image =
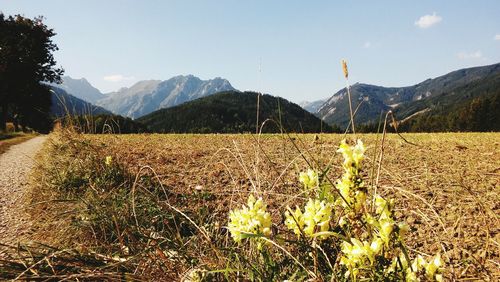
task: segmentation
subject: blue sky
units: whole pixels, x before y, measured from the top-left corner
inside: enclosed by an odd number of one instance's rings
[[[177,1],[51,0],[0,0],[0,11],[7,15],[20,14],[30,17],[41,15],[46,17],[46,23],[58,33],[54,40],[60,49],[55,55],[58,62],[71,77],[78,78],[84,77],[103,92],[108,92],[144,79],[167,79],[178,74],[192,74],[204,79],[224,76],[239,90],[256,90],[284,97],[296,102],[326,98],[344,86],[340,60],[345,57],[349,63],[351,83],[360,82],[386,86],[406,86],[462,68],[496,63],[500,62],[500,1],[466,1],[462,0],[432,1],[234,1],[227,0],[213,1],[181,0]]]

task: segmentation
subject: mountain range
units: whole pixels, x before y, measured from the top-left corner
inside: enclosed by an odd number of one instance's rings
[[[491,125],[500,118],[498,112],[490,106],[499,101],[500,89],[500,64],[491,65],[458,70],[433,79],[428,79],[415,85],[404,87],[386,87],[360,83],[353,84],[350,88],[354,109],[356,109],[355,120],[357,126],[372,126],[378,124],[381,114],[391,110],[407,131],[458,130],[496,130]],[[100,106],[98,111],[107,111],[133,118],[149,116],[141,121],[152,121],[161,116],[185,124],[171,113],[192,120],[199,120],[195,117],[181,112],[196,109],[199,114],[203,110],[215,111],[224,116],[229,112],[213,105],[213,99],[201,99],[223,91],[226,96],[219,97],[221,104],[230,106],[232,111],[239,109],[251,112],[245,103],[256,104],[239,94],[246,93],[235,90],[227,80],[220,78],[203,80],[191,75],[174,77],[165,81],[155,80],[140,81],[128,88],[123,88],[115,92],[103,94],[84,79],[73,79],[66,76],[60,90],[77,96],[70,99],[82,99]],[[344,87],[329,98],[311,102],[302,102],[301,106],[329,125],[345,128],[350,120],[347,92]],[[486,119],[477,117],[474,121],[463,117],[480,110],[489,112]],[[169,132],[173,130],[177,132],[181,130],[168,122],[155,129]],[[173,111],[159,111],[163,114],[156,113],[156,111],[173,107]],[[236,112],[231,113],[243,121],[242,116]],[[183,107],[175,107],[192,101],[195,102]],[[470,126],[474,124],[486,124],[486,126]],[[244,117],[249,119],[255,117],[249,114]],[[239,96],[231,100],[230,95]],[[90,104],[79,108],[90,108]],[[224,130],[229,132],[230,131],[228,126]],[[148,115],[154,113],[154,118]],[[244,127],[246,131],[250,127]],[[232,120],[225,118],[221,120]],[[199,103],[209,103],[204,105]]]
[[[458,70],[433,79],[428,79],[413,86],[401,87],[385,87],[367,84],[357,83],[351,86],[350,90],[353,103],[353,110],[357,108],[355,119],[355,125],[378,123],[381,113],[392,110],[399,120],[409,119],[424,113],[432,113],[438,110],[442,111],[443,104],[450,107],[455,104],[470,101],[482,93],[474,90],[470,87],[464,92],[464,88],[471,85],[481,86],[480,82],[489,84],[494,83],[493,89],[500,88],[498,81],[500,74],[500,63],[492,65]],[[345,88],[338,91],[317,108],[310,108],[314,114],[329,124],[335,124],[345,128],[350,120],[347,92]],[[309,103],[305,108],[307,109],[313,103]]]
[[[74,79],[70,77],[63,77],[63,81],[61,85],[56,86],[77,97],[120,115],[133,118],[137,118],[163,108],[173,107],[182,103],[224,91],[235,90],[227,80],[222,78],[216,78],[208,80],[202,80],[192,75],[185,76],[181,75],[164,81],[158,80],[148,80],[140,81],[128,88],[126,87],[114,92],[103,94],[98,90],[89,84],[84,78],[80,79]]]
[[[99,90],[91,85],[85,78],[77,79],[72,78],[68,76],[62,76],[62,84],[51,84],[51,86],[59,88],[63,90],[67,93],[69,93],[73,96],[82,100],[95,104],[99,100],[105,97]]]

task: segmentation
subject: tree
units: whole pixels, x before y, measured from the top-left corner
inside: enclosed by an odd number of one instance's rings
[[[46,26],[43,22],[43,16],[30,19],[19,15],[6,17],[0,12],[0,130],[4,130],[6,121],[10,119],[17,124],[21,124],[42,132],[47,132],[51,126],[50,110],[51,104],[51,93],[46,83],[56,83],[60,81],[63,70],[55,67],[56,63],[52,53],[59,49],[50,39],[56,35],[54,31]]]

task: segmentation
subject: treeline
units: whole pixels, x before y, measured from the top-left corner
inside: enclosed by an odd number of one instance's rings
[[[403,122],[397,121],[397,128],[399,132],[496,132],[500,131],[500,93],[494,93],[495,95],[484,96],[474,98],[470,101],[453,108],[447,108],[435,109],[431,111],[420,114]],[[374,133],[382,131],[383,123],[381,119],[380,129],[378,123],[360,124],[356,130],[361,133]],[[390,132],[395,132],[392,121],[389,117],[387,131]]]
[[[414,132],[447,132],[462,131],[477,132],[500,131],[500,95],[495,95],[491,97],[479,97],[475,98],[470,102],[455,110],[444,114],[440,114],[424,113],[400,125],[399,128],[401,131]]]
[[[80,133],[95,134],[119,134],[142,133],[149,132],[146,126],[131,119],[117,115],[98,114],[100,115],[89,115],[67,116],[60,119],[56,122],[65,127],[71,127]]]
[[[151,132],[168,133],[254,133],[256,129],[256,124],[263,125],[262,133],[278,133],[282,130],[289,132],[305,133],[320,132],[339,132],[339,128],[322,123],[320,119],[303,109],[299,106],[281,98],[268,95],[261,95],[254,92],[246,92],[228,91],[202,98],[171,108],[159,110],[136,120],[147,126]],[[257,122],[257,95],[260,95],[259,106],[259,114]]]

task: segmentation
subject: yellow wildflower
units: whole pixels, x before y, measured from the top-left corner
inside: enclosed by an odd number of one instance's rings
[[[361,242],[361,241],[355,238],[351,238],[351,243],[347,242],[343,242],[341,246],[341,250],[343,254],[340,261],[340,264],[345,265],[348,269],[348,273],[353,275],[355,279],[360,269],[370,267],[375,261],[375,256],[381,252],[383,245],[383,241],[379,238],[374,239],[371,244],[365,241]]]
[[[389,203],[383,198],[377,195],[375,198],[375,202],[376,212],[379,216],[380,215],[383,213],[384,213],[389,210]]]
[[[309,199],[308,203],[306,204],[304,214],[297,206],[295,211],[291,214],[288,210],[285,214],[285,225],[291,230],[293,230],[296,235],[300,236],[301,233],[300,230],[307,236],[312,237],[316,232],[321,232],[328,231],[329,229],[332,212],[332,205],[324,201],[321,201],[317,199]]]
[[[251,234],[269,236],[271,233],[271,216],[266,210],[266,205],[263,203],[262,198],[256,200],[253,195],[250,195],[248,199],[247,206],[243,206],[242,209],[239,209],[231,211],[229,217],[230,221],[228,225],[228,228],[233,238],[237,242],[239,242],[246,237],[245,234]]]
[[[361,162],[364,158],[364,154],[366,150],[364,145],[362,141],[358,139],[356,144],[352,150],[352,157],[355,164],[358,169],[361,165]]]
[[[370,250],[372,253],[373,254],[378,254],[381,250],[383,246],[383,242],[382,239],[378,238],[375,238],[372,242],[370,246]]]
[[[362,262],[363,258],[366,254],[366,248],[365,250],[364,245],[362,242],[355,238],[351,238],[351,243],[347,242],[343,242],[341,248],[341,250],[344,255],[341,259],[341,264],[345,265],[350,269],[355,268],[358,263]]]
[[[388,220],[383,220],[378,222],[380,222],[379,234],[381,239],[388,245],[388,244],[390,240],[390,236],[392,232],[394,227],[394,223],[392,221]]]
[[[303,215],[304,223],[304,234],[311,236],[315,234],[316,226],[319,227],[319,231],[328,231],[331,217],[332,209],[332,205],[323,201],[309,199],[309,200],[305,207],[305,211]]]
[[[408,282],[416,282],[420,281],[417,277],[417,276],[416,272],[414,272],[410,269],[408,269],[406,273],[405,281]]]
[[[426,267],[427,263],[425,259],[420,255],[418,255],[414,260],[411,266],[412,270],[416,272],[417,272],[422,269]]]
[[[349,146],[344,138],[341,143],[337,152],[339,152],[343,155],[344,161],[343,166],[346,171],[350,171],[352,167],[359,169],[361,166],[361,162],[364,158],[365,147],[362,141],[358,139],[355,146]]]
[[[432,280],[435,276],[436,273],[440,271],[441,267],[443,264],[440,254],[438,254],[430,261],[429,261],[425,267],[426,273],[427,278]],[[440,276],[440,279],[442,279],[442,276]],[[436,279],[437,277],[439,275],[436,275]]]
[[[318,173],[315,171],[311,169],[308,169],[307,172],[301,172],[299,176],[299,180],[302,184],[303,183],[305,189],[314,189],[318,187],[319,183]]]
[[[343,167],[347,170],[351,170],[350,169],[352,166],[352,159],[353,161],[352,154],[352,148],[347,144],[345,139],[343,140],[342,140],[338,150],[336,151],[340,153],[341,153],[344,159]]]
[[[304,228],[304,224],[303,215],[299,207],[296,207],[295,211],[291,213],[288,211],[285,212],[285,224],[287,228],[291,230],[298,236],[300,236],[301,232]]]
[[[106,156],[105,161],[105,165],[110,166],[112,162],[112,157],[110,156]]]
[[[339,191],[343,198],[343,199],[338,198],[339,204],[340,202],[343,207],[348,207],[348,205],[352,204],[353,200],[351,197],[351,189],[352,183],[349,178],[343,177],[342,180],[337,180],[336,187]]]

